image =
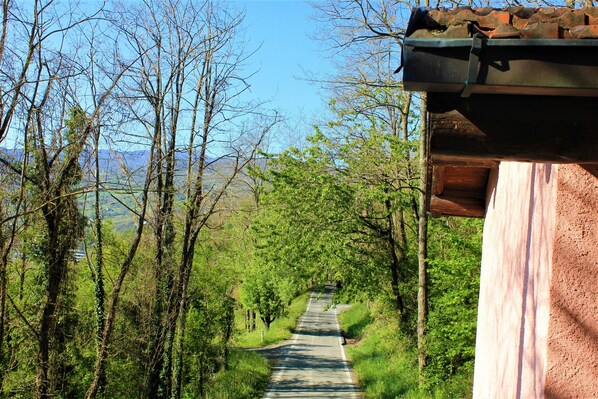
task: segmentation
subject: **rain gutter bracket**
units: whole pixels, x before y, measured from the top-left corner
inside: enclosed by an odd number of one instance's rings
[[[468,72],[463,91],[461,93],[461,97],[468,98],[471,94],[474,88],[477,83],[477,79],[479,70],[479,60],[481,52],[483,45],[483,36],[477,32],[473,37],[471,48],[469,56]]]

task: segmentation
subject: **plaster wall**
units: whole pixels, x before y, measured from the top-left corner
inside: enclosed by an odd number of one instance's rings
[[[598,165],[557,165],[528,163],[502,162],[499,167],[498,178],[489,184],[490,191],[485,222],[475,362],[474,398],[598,398]]]
[[[484,235],[474,377],[474,398],[484,399],[497,398],[537,398],[543,396],[547,363],[547,343],[550,302],[550,278],[555,230],[556,178],[556,167],[549,164],[502,162],[499,168],[498,177],[490,191],[484,230]]]
[[[550,290],[550,316],[548,336],[548,367],[546,377],[545,398],[598,398],[598,165],[559,165],[557,183],[557,215]]]

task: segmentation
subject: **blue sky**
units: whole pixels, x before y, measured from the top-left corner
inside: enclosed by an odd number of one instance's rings
[[[278,108],[291,119],[299,118],[307,122],[314,115],[321,114],[325,100],[321,95],[318,85],[305,80],[308,76],[316,77],[332,70],[330,62],[320,50],[321,44],[309,37],[318,31],[314,21],[309,18],[314,13],[307,1],[289,0],[250,0],[238,1],[233,2],[246,9],[245,27],[250,48],[261,47],[253,57],[253,65],[259,68],[259,72],[252,78],[252,95],[261,99],[272,99],[272,106]]]

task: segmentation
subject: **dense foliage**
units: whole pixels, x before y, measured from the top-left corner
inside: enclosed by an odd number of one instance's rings
[[[456,380],[463,379],[471,386],[473,371],[479,285],[479,274],[481,255],[481,240],[482,224],[480,220],[447,219],[434,222],[431,229],[430,262],[431,295],[426,344],[429,360],[426,372],[428,384],[438,389],[446,385],[448,379],[456,375]]]

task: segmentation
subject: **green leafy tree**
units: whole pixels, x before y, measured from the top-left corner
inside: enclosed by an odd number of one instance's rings
[[[412,187],[406,183],[403,188],[401,178],[390,179],[393,165],[379,160],[387,155],[391,146],[395,148],[394,153],[402,152],[405,147],[404,143],[390,135],[377,133],[374,128],[357,141],[337,137],[328,138],[318,130],[309,140],[311,145],[304,150],[290,149],[271,161],[266,179],[268,184],[262,197],[264,206],[269,208],[270,222],[266,222],[268,235],[265,247],[272,264],[289,264],[297,268],[308,278],[320,276],[323,281],[333,279],[341,282],[347,292],[373,293],[388,289],[399,309],[406,297],[411,310],[413,301],[408,284],[414,273],[408,257],[408,233],[406,229],[405,208],[410,211]],[[354,128],[365,132],[366,126],[358,124]]]
[[[236,283],[236,274],[234,270],[234,266],[219,256],[224,252],[229,251],[228,244],[221,243],[217,240],[197,251],[194,271],[190,277],[189,310],[186,315],[187,335],[183,349],[186,361],[183,365],[185,372],[181,374],[185,377],[180,386],[182,397],[203,397],[213,378],[219,371],[227,368],[230,342],[233,333],[234,315],[234,300],[231,295]]]
[[[428,363],[426,369],[427,385],[435,390],[446,389],[446,396],[467,395],[470,389],[472,380],[475,344],[481,251],[481,237],[483,224],[481,220],[473,219],[449,219],[432,220],[430,235],[429,261],[430,285],[430,311],[428,323],[428,332],[425,342]],[[454,387],[446,383],[455,377]]]
[[[245,306],[258,313],[260,318],[264,324],[267,331],[270,327],[271,323],[279,317],[283,315],[290,301],[295,295],[297,291],[296,282],[283,274],[281,270],[267,265],[261,265],[256,267],[252,267],[244,273],[244,279],[241,294],[241,299]]]

